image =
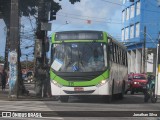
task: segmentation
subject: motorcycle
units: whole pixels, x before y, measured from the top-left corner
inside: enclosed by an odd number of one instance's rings
[[[153,80],[151,83],[146,85],[147,86],[143,86],[144,92],[144,102],[148,102],[148,101],[150,98],[152,103],[156,103],[157,101],[157,95],[155,95],[155,83]]]

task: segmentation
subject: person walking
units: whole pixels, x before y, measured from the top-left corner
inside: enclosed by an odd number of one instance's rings
[[[4,69],[1,74],[1,79],[2,87],[2,91],[5,91],[6,84],[7,74]]]
[[[47,70],[47,66],[42,64],[43,62],[41,58],[40,58],[38,59],[37,60],[37,67],[35,71],[36,85],[36,89],[35,87],[36,92],[36,96],[40,98],[46,96],[46,88],[44,91],[44,87],[47,86],[43,84],[46,83],[46,77],[48,74]]]

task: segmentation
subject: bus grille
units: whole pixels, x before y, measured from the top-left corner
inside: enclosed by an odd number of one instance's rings
[[[67,94],[90,94],[94,92],[96,90],[83,91],[67,91],[65,90],[63,91]]]
[[[59,72],[55,72],[57,76],[58,76],[67,81],[74,81],[72,82],[81,81],[90,81],[94,79],[100,75],[103,74],[104,71],[99,71],[101,72],[94,72],[90,73],[92,72],[88,73],[90,72],[86,73],[77,73],[69,72],[71,73]]]
[[[72,82],[77,81],[89,81],[95,78],[95,76],[84,76],[86,77],[82,76],[59,76],[62,78],[68,81],[74,81]]]

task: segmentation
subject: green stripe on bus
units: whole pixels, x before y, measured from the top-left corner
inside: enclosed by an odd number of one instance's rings
[[[98,85],[101,81],[109,78],[109,70],[106,71],[101,75],[97,77],[96,78],[89,81],[75,81],[77,82],[73,81],[75,82],[71,81],[65,80],[62,78],[58,76],[54,73],[51,71],[50,72],[50,76],[53,81],[53,78],[55,82],[56,80],[60,85],[67,86],[93,86]]]

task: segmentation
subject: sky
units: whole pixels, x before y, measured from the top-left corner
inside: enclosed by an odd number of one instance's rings
[[[81,0],[81,2],[78,2],[73,5],[71,4],[66,0],[65,1],[63,0],[62,2],[59,2],[61,6],[62,4],[62,10],[60,10],[57,14],[57,20],[53,21],[52,24],[52,32],[66,30],[70,29],[73,30],[82,29],[80,30],[87,29],[91,29],[108,31],[110,33],[116,36],[120,35],[121,29],[121,5],[114,4],[112,3],[117,3],[121,4],[120,0]],[[92,22],[89,24],[87,24],[87,20],[89,20]]]
[[[54,1],[59,2],[62,7],[62,9],[58,12],[56,16],[56,20],[49,22],[52,23],[52,30],[48,32],[48,37],[49,35],[50,37],[53,32],[70,30],[102,30],[107,32],[111,35],[118,40],[121,40],[121,16],[122,1],[120,0],[81,0],[81,2],[78,2],[74,4],[74,5],[69,2],[69,0],[65,0],[59,1],[60,0],[56,0]],[[34,42],[33,31],[35,28],[35,21],[31,18],[27,18],[23,17],[22,19],[21,17],[22,31],[21,29],[22,43],[21,41],[22,60],[25,60],[26,58],[25,54],[32,54],[33,52],[33,48],[31,48],[25,49],[26,45],[28,46],[32,46]],[[2,19],[0,19],[0,56],[4,56],[5,44],[6,34],[5,29],[5,25]],[[27,57],[31,57],[29,59],[33,58],[33,54]]]

